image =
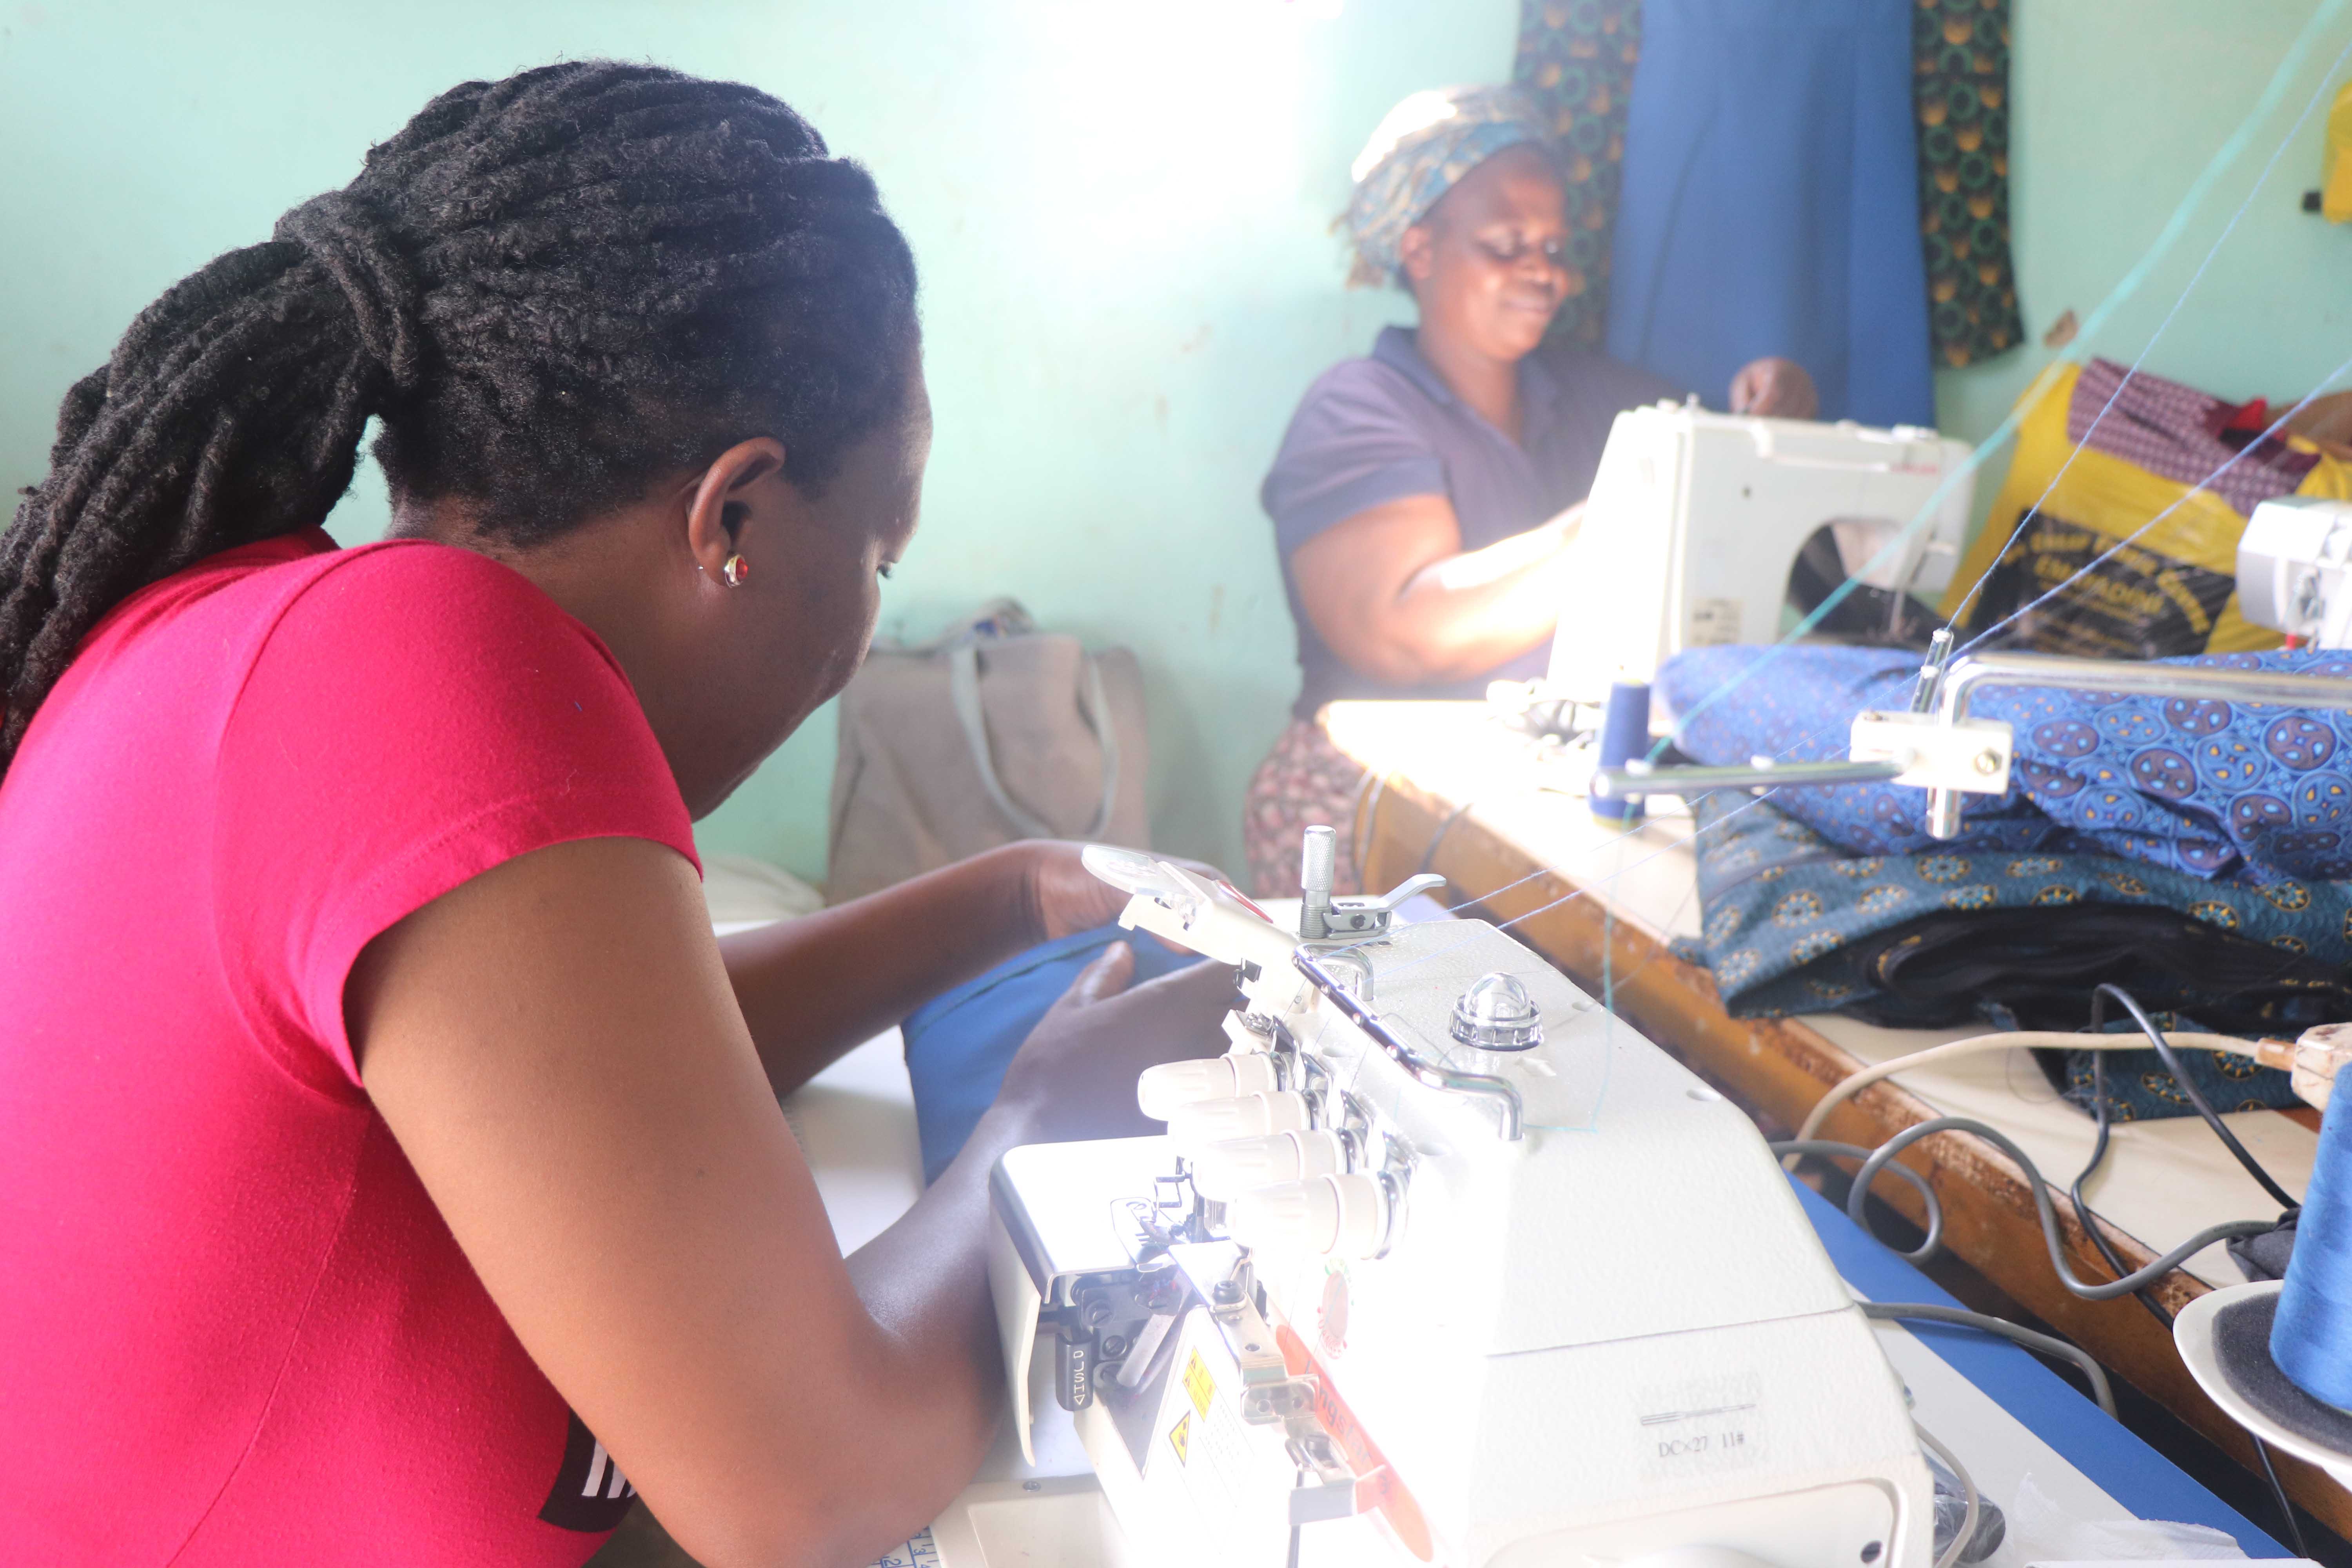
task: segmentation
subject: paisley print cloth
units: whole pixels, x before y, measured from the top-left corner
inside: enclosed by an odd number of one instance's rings
[[[2175,870],[2202,879],[2263,884],[2352,879],[2352,714],[2264,705],[1992,687],[1979,689],[1971,713],[2013,724],[2017,759],[2007,795],[1968,797],[1959,838],[1939,843],[1924,833],[1924,791],[1889,784],[1782,791],[1774,803],[1842,848],[1866,855],[1994,848],[2108,856]],[[1657,691],[1671,711],[1692,715],[1677,743],[1691,757],[1713,763],[1740,763],[1758,754],[1814,761],[1844,756],[1853,715],[1866,709],[1906,706],[1916,656],[1862,648],[1722,647],[1685,651],[1661,669]],[[2282,651],[2199,656],[2163,663],[2352,677],[2352,652]],[[1732,699],[1699,709],[1699,702],[1769,657],[1772,660]]]

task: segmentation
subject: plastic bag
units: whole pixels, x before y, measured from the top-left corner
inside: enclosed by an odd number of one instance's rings
[[[2236,553],[2248,510],[2262,499],[2285,494],[2352,496],[2352,468],[2299,436],[2271,437],[2241,454],[2249,432],[2231,415],[2263,416],[2256,405],[2239,410],[2186,386],[2143,374],[2126,378],[2123,366],[2097,362],[2055,368],[2044,375],[2018,432],[2015,455],[1989,517],[1956,574],[1940,609],[1950,616],[1980,577],[1985,587],[1956,626],[1964,637],[1992,626],[2057,587],[2052,601],[2025,612],[2007,639],[2016,646],[2054,653],[2135,659],[2276,648],[2279,634],[2244,620],[2236,595]],[[2197,485],[2226,462],[2231,466],[2207,489]],[[2174,510],[2137,539],[2131,536],[2169,508]]]

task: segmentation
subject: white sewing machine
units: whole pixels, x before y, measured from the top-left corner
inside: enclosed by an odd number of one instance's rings
[[[1523,947],[1484,921],[1390,927],[1390,899],[1328,899],[1310,874],[1302,939],[1227,889],[1134,852],[1089,848],[1088,865],[1133,896],[1122,921],[1240,968],[1249,1011],[1228,1016],[1229,1054],[1150,1070],[1138,1094],[1168,1137],[1018,1148],[994,1172],[995,1244],[990,1270],[1023,1447],[1045,1397],[1071,1412],[1107,1508],[1064,1487],[998,1492],[934,1528],[945,1568],[1003,1568],[986,1538],[1020,1542],[1019,1562],[1242,1567],[1424,1562],[1469,1568],[1640,1563],[1678,1568],[1826,1564],[1925,1568],[1931,1555],[1931,1487],[1899,1384],[1750,1121]]]
[[[1578,541],[1589,567],[1559,624],[1546,682],[1556,694],[1582,701],[1605,700],[1612,679],[1649,681],[1661,661],[1687,647],[1776,641],[1795,559],[1819,530],[1831,527],[1844,574],[1879,590],[1932,595],[1948,582],[1965,539],[1973,489],[1965,479],[1945,485],[1970,455],[1969,445],[1916,426],[1891,429],[1715,414],[1692,405],[1659,404],[1618,415],[1595,478]],[[1933,502],[1932,520],[1913,533],[1904,531]]]
[[[2352,592],[2347,592],[2347,573],[2352,570],[2352,501],[2312,497],[2284,497],[2258,502],[2239,542],[2237,563],[2240,605],[2246,620],[2284,632],[2290,646],[2332,649],[2352,647]]]

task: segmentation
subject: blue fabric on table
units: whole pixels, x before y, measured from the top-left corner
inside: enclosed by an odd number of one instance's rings
[[[1935,421],[1914,121],[1912,9],[1908,0],[1644,0],[1640,58],[1628,104],[1621,198],[1612,257],[1608,348],[1612,356],[1718,398],[1739,366],[1762,355],[1784,355],[1805,366],[1821,394],[1821,418],[1931,426]]]
[[[2179,1521],[2213,1527],[2232,1535],[2250,1558],[2282,1558],[2285,1550],[2098,1406],[2051,1367],[2013,1342],[1967,1326],[1912,1320],[1902,1325],[1951,1367],[2016,1418],[2136,1518]],[[1884,1302],[1922,1302],[1958,1308],[1963,1304],[1790,1173],[1790,1186],[1840,1275],[1865,1299]]]
[[[1874,855],[1980,847],[2114,856],[2208,879],[2275,886],[2290,910],[2301,881],[2352,879],[2352,712],[1996,686],[1979,689],[1970,713],[2012,723],[2017,760],[2006,796],[1967,796],[1959,837],[1937,842],[1924,833],[1924,791],[1890,784],[1780,791],[1774,803],[1843,848]],[[1700,762],[1737,764],[1760,753],[1798,761],[1844,757],[1853,716],[1870,708],[1906,708],[1918,656],[1897,651],[1832,647],[1733,647],[1688,649],[1661,669],[1656,691],[1670,711],[1686,718],[1676,744]],[[2328,649],[2197,656],[2158,663],[2352,676],[2352,655]],[[1700,705],[1754,668],[1733,699]]]
[[[2307,907],[2282,909],[2266,888],[2212,883],[2182,873],[2103,858],[1980,848],[1913,855],[1848,855],[1776,806],[1799,790],[1763,799],[1717,790],[1695,801],[1702,936],[1675,944],[1680,956],[1708,967],[1733,1017],[1782,1016],[1845,1009],[1887,1024],[1950,1025],[1969,1015],[2014,1027],[1990,984],[1955,1012],[1902,1015],[1921,1003],[1887,976],[1930,918],[1970,948],[2003,910],[2032,911],[2022,944],[2063,977],[2054,986],[2081,1007],[2065,1020],[2028,1020],[2029,1026],[2076,1027],[2089,1016],[2090,964],[2113,943],[2069,935],[2086,910],[2115,909],[2179,913],[2161,942],[2176,945],[2192,920],[2238,945],[2204,936],[2200,947],[2266,973],[2258,991],[2200,991],[2195,973],[2132,978],[2144,1004],[2189,1011],[2157,1015],[2160,1028],[2199,1029],[2198,1005],[2261,1032],[2287,1033],[2342,1016],[2347,995],[2341,977],[2352,961],[2352,885],[2314,883]],[[2116,1121],[2191,1114],[2194,1110],[2153,1050],[2107,1054],[2104,1098]],[[2296,1105],[2288,1074],[2206,1051],[2184,1051],[2182,1067],[2210,1102],[2226,1110]],[[2091,1052],[2069,1053],[2065,1096],[2085,1109],[2092,1103]],[[2021,984],[2009,994],[2046,996],[2050,984]],[[2015,953],[2021,938],[2011,928],[2000,939]]]
[[[1135,953],[1131,984],[1139,984],[1199,961],[1199,955],[1172,950],[1152,937],[1108,925],[1040,944],[930,1001],[908,1017],[901,1027],[912,1089],[926,1183],[933,1182],[958,1153],[997,1094],[1011,1058],[1047,1009],[1066,993],[1083,970],[1111,942],[1126,941]]]

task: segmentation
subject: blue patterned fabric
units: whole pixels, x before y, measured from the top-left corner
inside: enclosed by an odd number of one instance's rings
[[[1720,791],[1696,802],[1702,937],[1676,943],[1678,954],[1708,968],[1732,1016],[1786,1016],[1843,1009],[1885,1025],[1951,1026],[1979,1016],[2000,1027],[2081,1027],[2089,1018],[2091,987],[2103,979],[2129,984],[2145,1005],[2165,1007],[2159,1026],[2285,1034],[2345,1014],[2352,954],[2352,885],[2315,883],[2299,905],[2276,884],[2258,889],[2106,858],[1979,849],[1902,856],[1850,856],[1769,802]],[[2188,1051],[2183,1067],[2219,1109],[2264,1108],[2296,1104],[2288,1076],[2240,1058]],[[2151,1051],[2108,1055],[2105,1100],[2117,1120],[2194,1113],[2159,1058]],[[1905,970],[1924,943],[1942,945],[1942,979],[1982,977],[1963,985],[1906,986]],[[2091,1103],[2091,1053],[2072,1053],[2066,1066],[2068,1099]],[[2145,916],[2118,932],[2111,913]]]
[[[2103,857],[2015,851],[1991,845],[1908,855],[1851,855],[1783,806],[1814,791],[1784,790],[1763,801],[1721,790],[1702,797],[1696,807],[1702,934],[1695,953],[1712,971],[1727,1009],[1739,1017],[1826,1011],[1869,998],[1880,991],[1869,974],[1809,970],[1815,962],[1880,932],[1931,914],[2102,905],[2177,911],[2210,928],[2340,972],[2352,966],[2352,882],[2220,884],[2181,872]]]
[[[1551,119],[1521,89],[1508,86],[1471,86],[1423,91],[1409,96],[1386,115],[1352,167],[1355,183],[1344,218],[1359,258],[1353,282],[1380,282],[1394,278],[1400,264],[1399,247],[1405,230],[1422,220],[1452,186],[1487,159],[1511,146],[1528,142],[1550,145]]]
[[[1975,695],[1972,715],[2012,723],[2018,757],[2006,796],[1967,796],[1959,838],[1937,842],[1924,833],[1925,792],[1891,784],[1782,791],[1775,804],[1843,847],[1868,855],[1982,848],[2113,856],[2207,879],[2264,884],[2352,878],[2352,713],[2024,688],[1984,687]],[[1672,713],[1692,715],[1677,745],[1700,762],[1735,764],[1760,753],[1797,761],[1845,756],[1852,717],[1866,709],[1906,707],[1918,656],[1897,651],[1830,647],[1724,647],[1685,650],[1660,670],[1657,693]],[[2352,676],[2352,657],[2338,650],[2218,654],[2158,662]],[[1702,701],[1768,657],[1772,662],[1729,700],[1699,709]]]

